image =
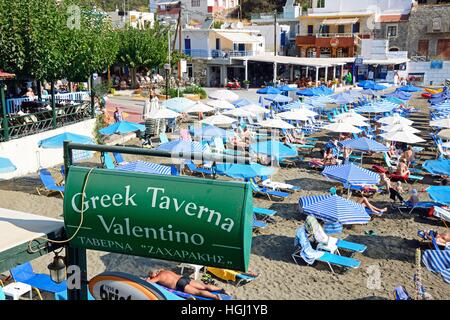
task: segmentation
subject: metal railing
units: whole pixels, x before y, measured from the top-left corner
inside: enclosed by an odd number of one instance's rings
[[[257,55],[255,51],[251,51],[229,50],[217,50],[195,49],[185,49],[184,54],[190,57],[194,58],[217,59],[226,59],[236,57],[253,56]]]

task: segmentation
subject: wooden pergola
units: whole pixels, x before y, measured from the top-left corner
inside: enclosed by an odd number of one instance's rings
[[[1,127],[3,129],[5,141],[9,139],[9,137],[8,122],[6,108],[6,103],[4,87],[4,81],[7,80],[11,80],[15,78],[15,74],[7,73],[0,70],[0,99],[2,120]]]

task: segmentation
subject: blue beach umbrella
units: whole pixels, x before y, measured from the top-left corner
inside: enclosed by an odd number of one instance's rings
[[[300,90],[295,93],[300,96],[308,96],[310,97],[315,96],[319,96],[319,94],[312,89],[310,88],[306,89]]]
[[[175,140],[165,143],[162,144],[157,147],[156,150],[165,151],[173,153],[183,153],[187,154],[192,153],[201,153],[205,152],[208,148],[208,146],[200,144],[200,143],[194,141],[178,140]]]
[[[366,212],[365,208],[360,204],[350,200],[334,195],[321,195],[317,196],[310,196],[299,198],[299,207],[304,213],[315,217],[328,223],[339,223],[343,225],[356,224],[365,224],[369,222],[371,218]]]
[[[264,99],[266,100],[279,103],[288,103],[292,101],[293,99],[284,95],[279,94],[275,94],[273,95],[269,95]]]
[[[374,83],[370,83],[362,87],[365,89],[371,89],[377,91],[383,90],[387,89],[387,87],[379,84]]]
[[[297,91],[297,89],[288,85],[283,85],[283,86],[276,88],[279,90],[283,92],[290,92]]]
[[[138,172],[154,174],[167,175],[171,175],[171,167],[153,163],[138,160],[138,161],[128,163],[124,165],[115,168],[118,170],[132,172]]]
[[[373,185],[378,184],[380,180],[380,176],[376,173],[361,167],[357,166],[352,163],[348,164],[333,166],[326,166],[322,173],[326,177],[333,180],[338,181],[344,184],[348,188],[352,185]]]
[[[250,145],[250,151],[256,154],[264,154],[273,158],[278,158],[276,159],[294,157],[298,156],[298,152],[296,148],[291,148],[278,141],[271,140],[267,140]]]
[[[275,172],[275,168],[271,167],[264,166],[256,163],[253,163],[248,165],[244,164],[232,164],[225,170],[225,174],[230,177],[237,179],[247,179],[264,176],[270,176]]]
[[[432,174],[437,175],[450,175],[450,159],[442,159],[440,160],[428,160],[423,163],[422,166],[426,171]]]
[[[360,81],[358,84],[358,87],[362,87],[363,88],[367,86],[375,84],[376,83],[372,80],[362,80],[364,81]]]
[[[200,137],[204,140],[210,140],[216,137],[225,138],[229,137],[233,135],[233,133],[231,132],[215,126],[209,125],[198,128],[200,127],[195,127],[193,133],[194,137]]]
[[[0,173],[6,173],[13,172],[18,169],[17,168],[8,158],[0,158]]]
[[[340,104],[340,105],[347,104],[354,102],[356,100],[355,97],[347,93],[340,93],[330,97],[331,99],[331,103]]]
[[[270,86],[257,90],[258,95],[259,94],[281,94],[281,91],[278,89],[271,86]]]
[[[419,88],[409,84],[410,85],[408,85],[398,88],[398,90],[406,92],[420,92],[423,90]]]
[[[374,140],[363,137],[364,138],[359,138],[340,142],[341,146],[364,152],[385,152],[389,150],[389,148],[382,144]]]
[[[450,186],[432,186],[426,189],[426,190],[429,195],[431,199],[441,204],[448,205],[450,205]]]
[[[256,105],[257,103],[249,99],[243,98],[244,99],[240,99],[234,102],[233,103],[234,106],[239,108],[242,107],[249,105]]]
[[[66,141],[70,141],[75,143],[79,143],[86,144],[94,143],[92,139],[88,136],[80,135],[68,132],[66,132],[61,134],[50,137],[42,140],[38,143],[39,147],[46,148],[62,148],[63,146],[63,142]]]
[[[408,99],[409,101],[412,97],[412,94],[405,92],[397,90],[393,92],[388,94],[384,95],[384,97],[388,97],[395,98],[407,101]]]
[[[98,131],[103,135],[122,134],[126,134],[131,132],[140,131],[145,131],[145,126],[140,124],[133,123],[133,122],[124,121],[120,121]]]
[[[162,103],[162,106],[169,109],[180,113],[184,112],[196,104],[196,102],[186,98],[180,97],[178,98],[174,98],[167,100]]]

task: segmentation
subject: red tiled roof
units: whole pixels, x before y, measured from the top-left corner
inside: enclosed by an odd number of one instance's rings
[[[11,79],[15,78],[15,74],[8,73],[4,72],[1,70],[0,71],[0,80],[7,79]]]
[[[383,23],[399,22],[408,21],[409,17],[409,15],[406,15],[399,14],[395,15],[384,15],[380,16],[380,22]]]

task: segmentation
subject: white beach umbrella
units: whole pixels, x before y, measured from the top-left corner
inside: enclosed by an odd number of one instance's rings
[[[254,113],[252,113],[244,109],[240,108],[235,108],[235,109],[224,111],[226,112],[223,112],[224,115],[236,117],[249,117],[254,116]]]
[[[302,112],[294,109],[291,111],[283,112],[276,115],[279,116],[281,118],[288,120],[302,121],[306,121],[309,120],[310,117],[309,117]]]
[[[298,108],[292,108],[291,111],[301,112],[301,113],[305,114],[308,118],[313,117],[315,117],[319,115],[318,113],[305,107],[306,106],[301,106]]]
[[[292,129],[296,128],[292,125],[280,119],[270,119],[262,121],[259,124],[263,127],[269,128],[286,129]]]
[[[208,105],[215,108],[215,109],[224,110],[234,109],[235,107],[234,105],[227,101],[223,100],[209,100],[205,103]]]
[[[370,124],[365,122],[362,120],[358,118],[347,117],[341,119],[337,121],[339,121],[350,124],[353,126],[358,127],[366,127],[370,126]]]
[[[206,105],[201,102],[199,102],[185,111],[188,113],[196,113],[211,112],[215,110],[213,107]]]
[[[420,133],[420,130],[414,128],[410,126],[408,126],[404,124],[393,124],[395,125],[384,126],[380,129],[386,132],[391,132],[400,131],[402,130],[413,134]]]
[[[357,113],[353,110],[349,110],[351,111],[340,114],[335,117],[335,119],[339,120],[342,119],[349,119],[347,118],[353,119],[357,119],[363,121],[368,121],[369,119]]]
[[[402,130],[398,130],[400,131],[395,131],[382,134],[380,136],[389,141],[401,142],[409,144],[413,144],[422,142],[426,142],[423,139],[410,132]]]
[[[326,126],[323,128],[326,130],[339,133],[360,133],[361,131],[360,129],[356,127],[351,124],[346,122],[339,121],[334,123],[333,123]]]
[[[235,101],[239,99],[239,96],[235,93],[229,90],[221,89],[219,90],[217,90],[209,94],[209,97],[213,99],[221,100],[225,100],[226,101],[231,102]]]
[[[408,126],[413,124],[413,121],[410,120],[400,116],[400,114],[396,113],[394,115],[387,117],[382,118],[377,121],[378,122],[387,125],[399,124],[403,124],[408,125]]]
[[[202,123],[212,125],[229,125],[233,123],[237,122],[237,120],[233,118],[221,114],[217,114],[219,115],[216,115],[209,117],[202,121]]]
[[[441,130],[438,134],[438,136],[444,139],[446,139],[450,140],[450,129],[444,129],[446,130]]]
[[[180,114],[176,112],[166,108],[161,108],[161,109],[154,111],[153,112],[149,114],[148,118],[153,119],[169,119],[176,118],[180,116]]]
[[[430,126],[442,128],[450,128],[450,117],[448,117],[446,118],[433,121],[430,122]]]
[[[240,108],[239,109],[245,110],[253,114],[261,114],[270,113],[270,110],[262,107],[260,106],[255,104],[251,104]]]

